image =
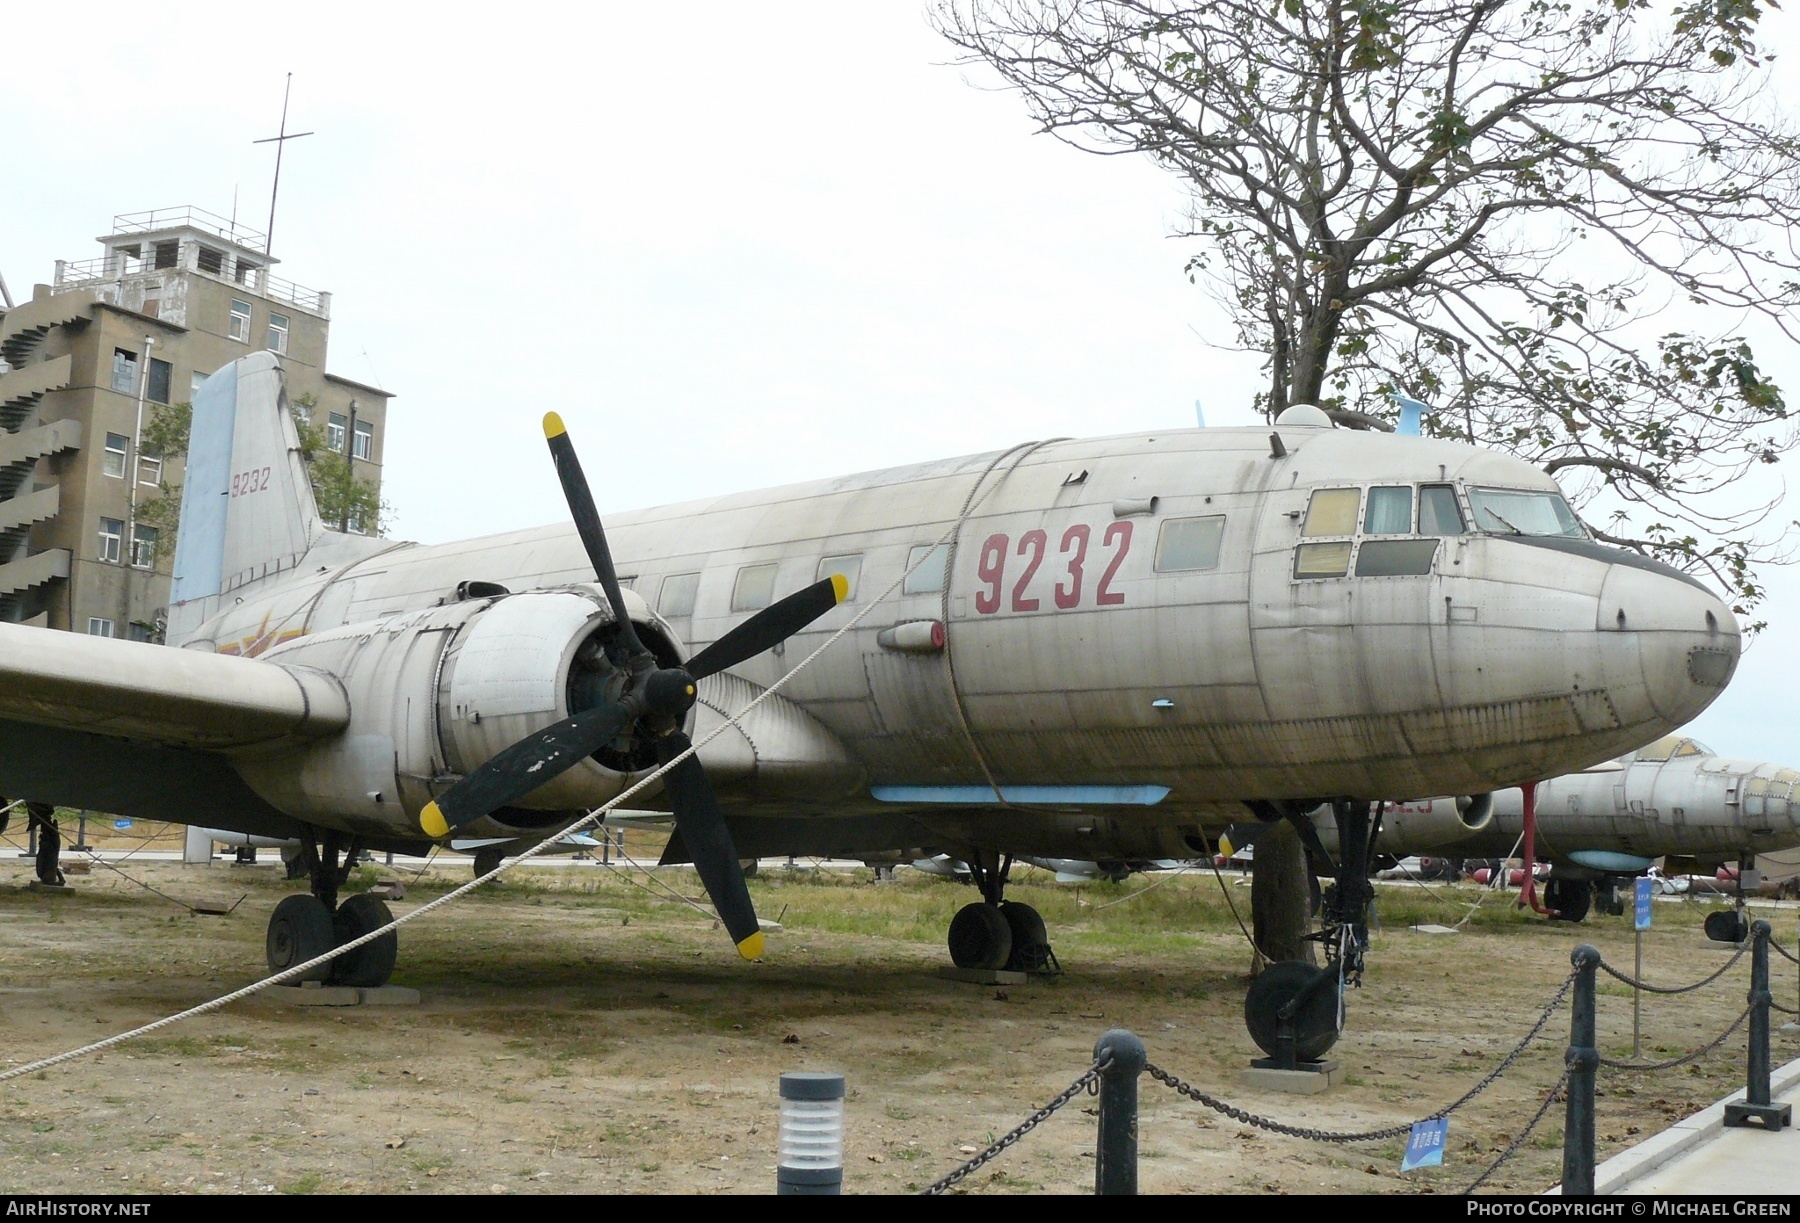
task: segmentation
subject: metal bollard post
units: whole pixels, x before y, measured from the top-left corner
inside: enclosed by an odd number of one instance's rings
[[[1595,1122],[1596,1078],[1599,1059],[1596,1018],[1596,971],[1602,955],[1593,945],[1581,944],[1570,955],[1577,974],[1572,1001],[1570,1043],[1564,1054],[1569,1073],[1566,1091],[1562,1192],[1563,1196],[1592,1196],[1595,1191]]]
[[[1770,1078],[1770,1005],[1773,997],[1769,987],[1769,944],[1771,928],[1768,922],[1759,919],[1752,924],[1752,970],[1748,1001],[1750,1005],[1746,1090],[1745,1101],[1726,1103],[1724,1126],[1741,1127],[1755,1122],[1766,1129],[1779,1131],[1791,1123],[1791,1106],[1772,1104]]]
[[[1100,1073],[1095,1193],[1099,1195],[1137,1195],[1138,1078],[1147,1062],[1147,1053],[1142,1041],[1131,1031],[1116,1029],[1104,1033],[1094,1048],[1095,1061],[1109,1064]]]

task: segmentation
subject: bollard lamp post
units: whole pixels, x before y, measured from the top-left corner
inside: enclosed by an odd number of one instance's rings
[[[780,1075],[779,1157],[777,1172],[777,1195],[838,1195],[842,1192],[845,1078],[840,1074],[793,1072]]]

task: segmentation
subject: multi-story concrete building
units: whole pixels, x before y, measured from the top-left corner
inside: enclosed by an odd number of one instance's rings
[[[187,401],[210,373],[257,348],[280,354],[290,397],[315,424],[324,424],[329,448],[349,455],[357,477],[379,486],[389,392],[326,372],[331,296],[278,278],[264,236],[192,207],[118,216],[97,260],[57,263],[53,283],[35,286],[32,298],[0,316],[0,618],[104,635],[156,640],[167,608],[173,550],[144,509],[163,481],[180,484],[180,457],[152,453],[139,443],[157,408]],[[349,530],[375,531],[375,522],[347,522]]]

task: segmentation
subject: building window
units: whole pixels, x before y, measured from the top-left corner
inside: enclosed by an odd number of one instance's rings
[[[198,248],[196,263],[199,271],[217,276],[223,274],[224,256],[222,251],[201,244]]]
[[[270,314],[265,347],[270,351],[279,354],[285,354],[288,344],[289,320],[288,316]]]
[[[93,636],[110,638],[114,636],[114,620],[96,617],[90,617],[88,625],[88,634]]]
[[[138,466],[138,483],[153,486],[160,485],[163,475],[163,462],[160,454],[152,454],[140,447]]]
[[[173,240],[157,242],[154,247],[154,267],[158,270],[163,270],[176,268],[178,263],[179,243]]]
[[[327,448],[334,453],[342,453],[344,449],[347,424],[347,419],[343,415],[332,413],[328,416],[327,429]]]
[[[127,639],[135,642],[152,643],[157,640],[155,626],[134,620],[128,624]]]
[[[124,525],[123,521],[102,517],[100,521],[98,559],[105,562],[117,563],[120,559]]]
[[[355,423],[353,434],[353,454],[355,458],[372,462],[373,438],[373,427],[372,422],[360,420]]]
[[[155,563],[155,555],[158,532],[156,528],[134,523],[132,530],[131,563],[134,567],[145,568],[153,568]]]
[[[695,572],[668,576],[663,580],[659,595],[658,612],[665,617],[672,618],[689,616],[693,613],[700,574]]]
[[[196,371],[191,375],[190,388],[190,400],[197,398],[209,375]]]
[[[230,305],[230,314],[228,330],[228,338],[233,341],[245,343],[249,342],[251,319],[251,305],[246,302],[233,300]]]
[[[111,389],[116,392],[127,395],[136,395],[137,358],[135,353],[122,349],[115,349],[112,368]]]
[[[149,401],[167,405],[170,401],[172,378],[172,367],[170,363],[159,359],[151,358],[148,364],[148,371],[146,397]]]
[[[239,257],[235,265],[235,278],[237,282],[245,284],[252,284],[254,275],[258,270],[260,266]]]
[[[106,476],[123,479],[129,441],[126,436],[108,432],[106,436],[103,457],[103,472]]]

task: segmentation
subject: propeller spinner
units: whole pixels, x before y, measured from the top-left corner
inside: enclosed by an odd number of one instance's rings
[[[552,412],[544,416],[545,435],[577,530],[612,609],[630,672],[618,700],[603,700],[509,746],[464,777],[420,812],[420,827],[437,839],[535,790],[633,727],[655,738],[659,763],[668,764],[692,745],[680,727],[697,696],[697,681],[756,656],[801,630],[848,596],[848,581],[836,574],[766,607],[690,659],[685,667],[663,668],[641,642],[628,615],[606,538],[587,482],[560,416]],[[764,942],[730,833],[699,759],[691,754],[663,778],[678,830],[724,925],[744,958],[761,958]]]

